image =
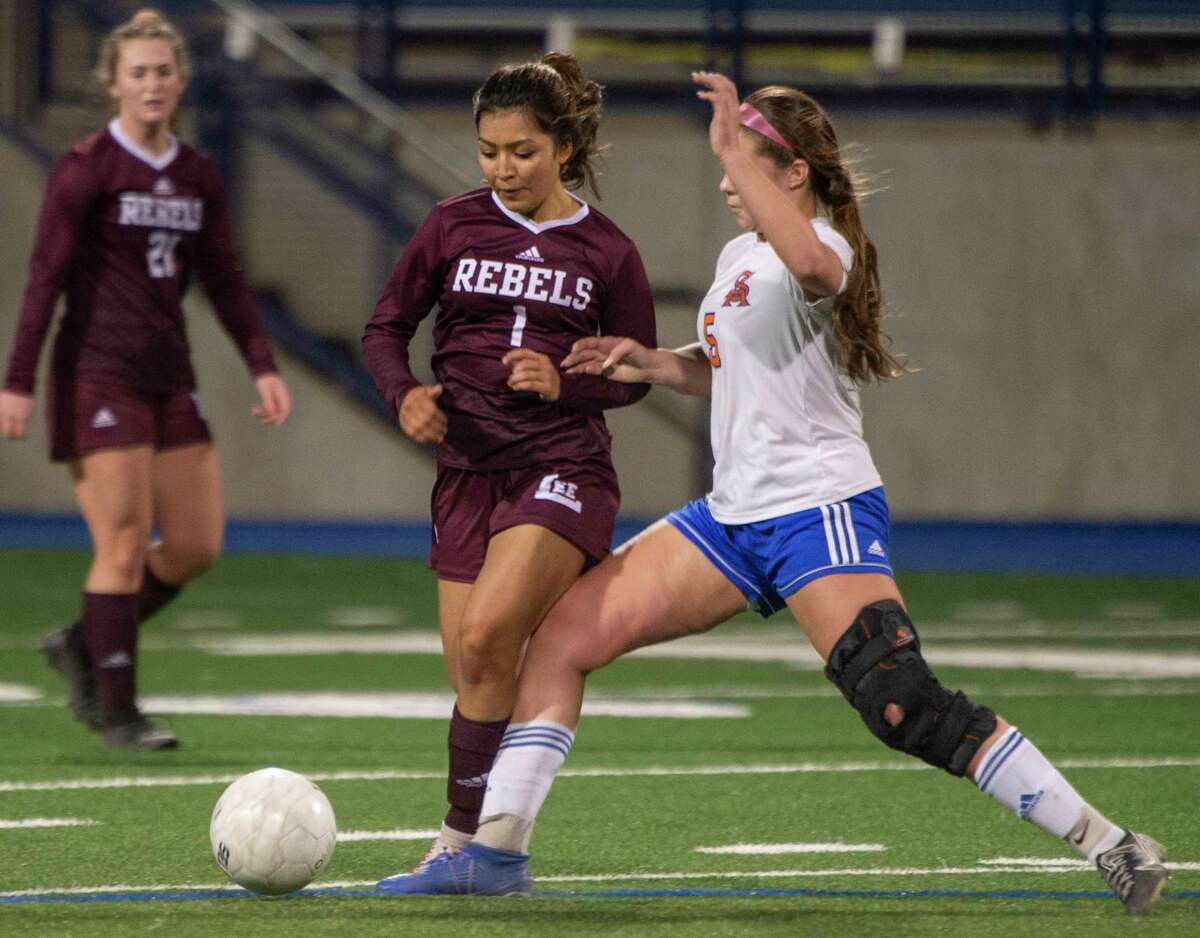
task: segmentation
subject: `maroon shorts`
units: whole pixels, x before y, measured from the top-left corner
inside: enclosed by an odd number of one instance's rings
[[[473,583],[481,570],[490,538],[501,531],[522,524],[535,524],[557,533],[587,554],[589,567],[609,553],[620,496],[617,476],[607,453],[579,460],[547,463],[535,467],[507,470],[475,471],[439,465],[432,496],[433,543],[428,562],[441,579]]]
[[[158,451],[211,441],[211,433],[199,410],[195,393],[187,389],[153,395],[135,391],[121,384],[84,376],[77,376],[71,379],[53,378],[46,414],[52,461],[62,461],[76,459],[102,450],[148,445]]]

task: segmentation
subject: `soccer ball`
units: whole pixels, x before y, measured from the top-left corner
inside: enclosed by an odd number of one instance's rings
[[[217,862],[232,880],[255,893],[278,895],[299,889],[311,882],[328,863],[333,853],[336,840],[336,821],[330,802],[318,786],[304,776],[284,769],[272,767],[259,770],[236,779],[222,794],[213,811],[210,826],[210,843]]]

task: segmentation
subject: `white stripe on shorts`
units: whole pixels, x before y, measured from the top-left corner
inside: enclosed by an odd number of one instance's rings
[[[849,562],[849,551],[841,512],[839,510],[841,503],[835,503],[830,506],[833,514],[834,525],[837,535],[838,544],[840,553],[839,562],[844,564]]]
[[[840,562],[838,557],[834,540],[829,507],[821,504],[820,508],[823,518],[823,522],[830,562],[832,565],[836,565]]]
[[[860,562],[860,554],[849,502],[840,503],[845,515],[845,520],[851,551],[851,562],[856,564]]]

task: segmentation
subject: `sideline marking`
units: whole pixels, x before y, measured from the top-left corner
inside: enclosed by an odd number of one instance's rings
[[[932,766],[913,760],[909,762],[860,761],[837,763],[800,763],[765,765],[720,765],[706,766],[563,769],[558,778],[654,777],[800,774],[858,772],[933,771]],[[142,788],[228,784],[245,773],[236,773],[189,776],[156,776],[93,778],[45,781],[16,781],[0,782],[0,792]],[[1200,757],[1057,759],[1055,764],[1061,768],[1080,769],[1119,769],[1190,768],[1200,766]],[[442,780],[446,777],[444,770],[375,770],[328,772],[315,771],[302,773],[317,782],[352,781]]]
[[[36,817],[32,818],[14,820],[0,819],[0,830],[77,827],[96,826],[100,823],[92,819],[82,818],[51,818]]]
[[[734,855],[824,854],[885,852],[887,848],[881,844],[850,844],[838,842],[834,843],[781,843],[759,844],[740,843],[722,846],[695,848],[695,852],[703,854]]]

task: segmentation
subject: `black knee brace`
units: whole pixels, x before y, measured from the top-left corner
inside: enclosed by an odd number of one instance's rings
[[[851,703],[874,734],[892,748],[917,757],[956,776],[962,776],[975,753],[996,727],[996,715],[987,707],[976,705],[961,691],[952,694],[938,682],[921,655],[917,632],[901,605],[893,600],[883,600],[862,608],[855,622],[835,644],[824,672]],[[898,705],[905,713],[900,723],[893,727],[884,719],[884,711],[889,702]]]

